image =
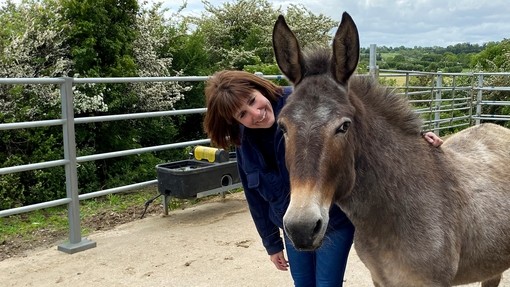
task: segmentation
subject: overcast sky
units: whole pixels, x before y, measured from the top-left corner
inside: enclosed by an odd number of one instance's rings
[[[459,43],[481,44],[492,41],[499,41],[510,38],[510,0],[343,0],[308,0],[294,1],[272,0],[273,6],[285,8],[290,3],[300,3],[316,14],[324,14],[339,22],[343,11],[347,11],[353,18],[359,30],[361,46],[366,47],[373,44],[395,47],[402,46],[410,47],[419,46],[425,47],[436,46],[444,47]],[[203,3],[199,0],[187,0],[188,4],[183,13],[199,16],[203,10]],[[175,11],[182,1],[178,0],[164,0],[165,6]],[[210,3],[217,7],[228,1],[222,0],[209,0]]]

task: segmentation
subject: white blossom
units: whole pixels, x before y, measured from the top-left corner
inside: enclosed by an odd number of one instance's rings
[[[71,62],[67,56],[67,48],[64,43],[63,27],[62,16],[50,9],[57,9],[60,5],[57,0],[51,8],[44,7],[39,3],[32,3],[32,5],[18,5],[16,12],[20,15],[9,15],[10,11],[3,11],[4,21],[14,21],[7,16],[23,19],[11,32],[2,49],[2,57],[0,61],[0,77],[7,78],[30,78],[67,76],[71,66]],[[21,86],[3,85],[0,88],[0,108],[7,116],[16,114],[29,120],[38,118],[47,114],[50,109],[60,109],[60,87],[56,85],[25,85]]]
[[[134,43],[134,54],[138,67],[138,76],[143,77],[160,77],[181,76],[183,71],[176,71],[172,70],[172,57],[160,57],[158,53],[168,41],[168,29],[172,29],[171,25],[164,17],[162,12],[157,12],[162,4],[156,4],[150,10],[143,7],[147,2],[142,3],[142,4],[142,9],[137,18],[137,29],[139,33],[138,37]],[[181,82],[157,82],[135,83],[133,87],[139,98],[138,107],[139,109],[148,111],[172,109],[175,103],[184,98],[183,92],[189,91],[191,87],[181,85]]]

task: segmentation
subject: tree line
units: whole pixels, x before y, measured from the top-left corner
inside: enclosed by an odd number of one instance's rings
[[[275,7],[268,0],[239,0],[215,6],[207,1],[203,0],[204,10],[199,16],[186,16],[186,1],[175,11],[166,10],[161,3],[132,0],[23,0],[15,2],[8,0],[0,9],[0,76],[5,78],[46,77],[117,77],[206,76],[223,69],[235,69],[268,74],[280,74],[272,54],[271,31],[278,14],[284,14],[301,43],[308,45],[329,45],[332,36],[330,31],[339,24],[325,15],[316,15],[302,5],[292,4],[285,9]],[[82,117],[204,107],[203,83],[160,82],[154,83],[102,84],[81,84],[74,87],[75,117]],[[202,128],[202,115],[177,116],[136,120],[85,124],[76,127],[77,152],[80,156],[205,138]],[[378,63],[380,67],[417,70],[438,69],[463,69],[508,70],[508,40],[480,45],[461,44],[445,48],[436,47],[430,48],[378,47]],[[80,193],[85,193],[156,178],[155,164],[182,159],[188,155],[184,149],[172,150],[83,163],[78,168]],[[55,119],[60,117],[59,87],[50,85],[0,85],[0,122],[5,123]],[[0,135],[0,162],[2,167],[61,159],[63,155],[61,127],[40,128],[2,131]],[[3,209],[65,197],[65,175],[63,166],[0,176],[0,208]],[[362,48],[359,72],[366,73],[368,64],[367,48]]]
[[[509,55],[504,55],[510,47],[510,39],[504,39],[500,42],[490,42],[482,44],[461,43],[444,47],[435,46],[433,47],[422,47],[416,46],[412,48],[406,47],[377,47],[376,59],[378,67],[382,69],[408,70],[434,72],[440,71],[450,73],[457,73],[469,71],[480,71],[497,70],[503,67]],[[365,48],[361,48],[361,62],[368,65],[370,47]]]

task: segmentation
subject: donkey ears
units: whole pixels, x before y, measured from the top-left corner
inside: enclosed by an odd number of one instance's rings
[[[273,29],[272,39],[275,56],[278,65],[283,74],[293,83],[296,85],[302,80],[304,72],[304,62],[300,47],[296,37],[295,36],[288,26],[283,16],[279,15]]]
[[[333,41],[333,55],[331,67],[331,71],[336,81],[343,85],[346,85],[350,77],[356,69],[359,59],[360,47],[358,30],[351,16],[347,12],[343,12],[342,19]]]
[[[356,69],[359,58],[359,37],[357,28],[351,16],[345,11],[342,16],[342,20],[336,33],[333,42],[333,54],[331,68],[332,74],[336,81],[343,85],[347,85],[349,79]],[[294,34],[290,29],[285,21],[284,17],[281,14],[274,25],[272,38],[275,57],[278,65],[283,74],[295,85],[299,83],[303,78],[305,73],[305,65],[303,56],[298,42]]]

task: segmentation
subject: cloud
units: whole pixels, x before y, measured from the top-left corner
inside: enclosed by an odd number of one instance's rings
[[[367,47],[372,44],[396,47],[401,46],[413,47],[418,46],[445,46],[461,43],[483,44],[492,41],[500,41],[509,37],[510,25],[508,18],[510,14],[510,6],[507,0],[366,0],[350,1],[328,0],[308,0],[294,1],[274,0],[270,2],[276,7],[286,8],[290,3],[301,4],[315,14],[324,14],[339,22],[343,11],[347,11],[354,19],[358,27],[361,45]],[[187,0],[188,4],[185,12],[198,16],[203,12],[203,3],[199,0]],[[180,2],[173,0],[166,0],[165,6],[177,8]],[[233,1],[217,0],[209,0],[212,5],[219,7],[224,3]]]

